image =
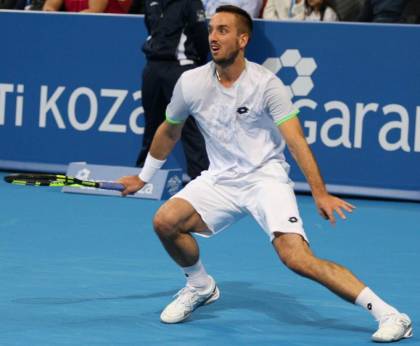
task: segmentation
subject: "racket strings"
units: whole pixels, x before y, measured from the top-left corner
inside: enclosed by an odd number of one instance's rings
[[[126,188],[122,184],[115,182],[101,182],[86,180],[82,180],[69,176],[58,174],[51,174],[21,173],[19,174],[15,174],[4,177],[4,180],[8,183],[19,185],[44,186],[48,186],[61,187],[65,186],[99,188],[104,189],[122,191]]]
[[[96,187],[94,182],[85,182],[75,178],[63,175],[45,174],[18,174],[4,177],[4,180],[9,183],[20,185],[43,186],[65,186],[80,185]]]

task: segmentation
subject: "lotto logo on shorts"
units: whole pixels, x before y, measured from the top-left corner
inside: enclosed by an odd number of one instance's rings
[[[248,112],[250,110],[246,107],[239,107],[237,110],[238,113],[240,114],[244,114]]]
[[[294,223],[298,222],[298,219],[295,217],[290,217],[288,220],[289,222]]]

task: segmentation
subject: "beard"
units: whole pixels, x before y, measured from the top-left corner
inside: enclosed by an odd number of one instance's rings
[[[233,64],[237,57],[240,51],[241,50],[237,49],[229,54],[225,57],[217,58],[213,56],[212,57],[214,63],[220,66],[225,68]]]

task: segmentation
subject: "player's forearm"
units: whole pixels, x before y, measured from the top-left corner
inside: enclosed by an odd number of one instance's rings
[[[181,129],[176,126],[171,125],[164,121],[159,127],[153,139],[152,144],[150,150],[150,154],[155,158],[159,160],[165,160],[169,155],[180,138],[181,136]]]
[[[311,189],[312,193],[315,198],[323,195],[327,193],[326,187],[322,177],[320,171],[319,167],[311,150],[304,137],[297,140],[292,144],[289,144],[289,149],[304,175]]]

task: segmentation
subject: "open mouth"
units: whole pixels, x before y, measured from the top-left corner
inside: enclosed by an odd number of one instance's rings
[[[220,50],[220,46],[218,44],[212,43],[210,46],[210,48],[212,52],[212,53],[216,53]]]

